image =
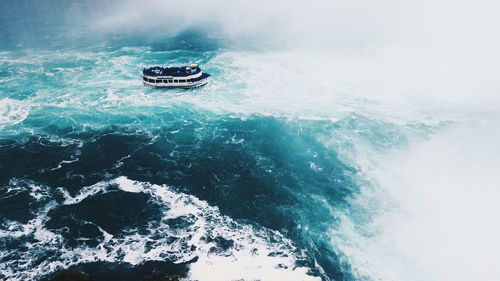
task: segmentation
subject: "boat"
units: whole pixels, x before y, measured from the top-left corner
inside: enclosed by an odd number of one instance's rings
[[[144,85],[156,88],[177,88],[188,89],[202,86],[208,83],[210,75],[202,72],[198,64],[190,63],[189,65],[177,67],[167,67],[155,66],[143,69],[141,77],[142,76]]]

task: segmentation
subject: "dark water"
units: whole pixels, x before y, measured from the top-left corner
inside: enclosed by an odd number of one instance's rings
[[[52,134],[37,134],[23,137],[3,139],[0,155],[2,166],[2,219],[9,232],[19,231],[18,235],[9,235],[3,245],[7,251],[14,251],[4,261],[29,260],[31,268],[52,260],[56,262],[61,254],[73,256],[75,248],[94,256],[95,248],[107,248],[106,235],[127,241],[131,235],[146,240],[154,246],[158,235],[167,243],[181,243],[182,253],[176,253],[174,261],[181,255],[192,255],[190,247],[199,247],[194,243],[176,241],[171,229],[183,232],[192,226],[192,213],[166,220],[162,214],[169,209],[168,202],[155,202],[155,195],[145,191],[129,193],[113,180],[119,178],[134,181],[146,190],[153,183],[178,194],[190,194],[212,206],[218,206],[217,216],[226,216],[242,224],[251,226],[263,231],[274,230],[280,233],[265,234],[265,244],[277,239],[290,239],[298,249],[286,249],[288,255],[300,250],[301,264],[312,268],[311,273],[320,275],[321,270],[315,269],[314,260],[334,278],[347,278],[346,273],[338,264],[336,253],[331,250],[322,236],[335,222],[327,208],[341,208],[346,205],[346,197],[357,189],[352,179],[355,170],[341,162],[334,151],[327,149],[311,137],[313,130],[335,130],[335,124],[316,122],[288,121],[269,117],[253,116],[243,119],[223,116],[207,119],[194,113],[178,109],[176,114],[166,113],[161,117],[162,127],[157,129],[123,128],[111,125],[103,130],[71,131],[63,127],[53,128]],[[207,234],[202,239],[203,243],[221,244],[222,251],[229,251],[236,242],[223,233],[219,235]],[[92,190],[96,185],[106,191],[100,191],[74,203],[68,201],[81,195],[83,190]],[[49,231],[53,237],[48,241],[38,242],[37,231]],[[326,206],[318,206],[315,196],[330,203]],[[122,252],[113,257],[113,262],[123,262]],[[52,248],[56,242],[63,244],[65,249]],[[139,253],[133,251],[127,254],[148,254],[148,248]],[[311,163],[321,166],[321,170],[311,168]],[[19,243],[29,243],[31,247],[20,247]],[[286,255],[281,250],[276,255]],[[34,256],[38,262],[31,261]]]

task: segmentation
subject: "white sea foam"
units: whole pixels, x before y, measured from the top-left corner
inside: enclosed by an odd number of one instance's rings
[[[290,280],[320,280],[307,274],[308,268],[296,267],[295,262],[299,254],[291,242],[276,232],[239,223],[219,213],[218,209],[190,195],[175,192],[169,187],[128,180],[125,176],[83,188],[73,197],[67,194],[63,204],[76,204],[92,196],[118,189],[128,192],[141,192],[150,195],[152,202],[161,206],[162,214],[160,221],[151,222],[146,234],[130,231],[113,236],[97,226],[104,236],[99,245],[95,247],[80,246],[76,248],[61,247],[65,240],[58,232],[45,229],[44,224],[49,219],[46,212],[58,207],[53,201],[41,210],[35,219],[24,225],[12,221],[2,226],[2,237],[7,238],[20,238],[27,239],[28,251],[18,253],[19,259],[0,265],[0,271],[10,280],[34,279],[56,270],[80,263],[100,261],[117,262],[125,262],[135,265],[151,260],[168,260],[176,263],[185,262],[197,257],[197,261],[191,265],[189,280],[276,280],[276,278]],[[38,255],[57,248],[60,255],[47,257],[39,264],[31,264]],[[167,222],[172,219],[186,220],[186,225],[181,227],[171,226]],[[233,241],[229,248],[220,248],[214,239]],[[215,277],[209,271],[227,268]],[[0,251],[0,257],[5,255],[5,251]],[[11,228],[20,228],[17,232]],[[227,267],[234,269],[228,271]]]
[[[92,196],[99,193],[106,192],[109,186],[110,185],[106,182],[99,182],[99,183],[81,188],[79,192],[73,197],[68,194],[64,189],[62,190],[63,194],[65,194],[66,199],[63,204],[68,205],[72,204],[76,204],[80,202],[90,196]]]
[[[4,99],[0,99],[0,128],[9,125],[14,125],[19,123],[26,119],[30,112],[29,104],[25,101],[15,100],[7,98],[2,98]]]
[[[143,192],[144,190],[143,186],[138,182],[136,182],[129,180],[125,177],[118,177],[115,181],[119,186],[121,190],[129,192],[135,192],[133,193]]]

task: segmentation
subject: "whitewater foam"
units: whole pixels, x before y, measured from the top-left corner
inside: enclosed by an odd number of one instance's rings
[[[25,224],[10,221],[3,224],[0,234],[5,239],[26,239],[27,250],[17,253],[19,258],[0,265],[0,270],[8,280],[36,279],[56,270],[78,264],[100,261],[128,263],[134,265],[153,260],[166,260],[176,263],[187,262],[197,257],[197,261],[191,264],[189,280],[227,280],[242,279],[277,280],[274,278],[285,278],[289,280],[319,280],[319,278],[307,275],[308,269],[296,266],[297,259],[303,258],[290,241],[282,237],[280,233],[253,226],[242,224],[220,214],[217,208],[213,207],[193,196],[175,192],[169,187],[134,181],[121,176],[113,180],[101,182],[83,188],[72,198],[66,191],[63,205],[77,204],[88,198],[119,190],[127,192],[148,194],[153,202],[162,206],[162,215],[159,221],[150,223],[146,232],[141,234],[130,229],[118,234],[112,235],[96,225],[103,236],[97,247],[91,247],[83,245],[73,248],[66,246],[67,240],[59,234],[60,230],[50,230],[44,227],[49,218],[46,213],[59,207],[53,199],[38,211],[36,218]],[[167,223],[172,219],[186,220],[187,226],[178,228]],[[217,278],[212,274],[205,274],[213,270],[218,270],[229,265],[235,271],[221,271]],[[221,248],[216,242],[218,238],[233,242],[229,248]],[[56,255],[48,254],[40,264],[33,263],[39,255],[45,255],[58,248]],[[41,189],[38,185],[30,185],[34,193]],[[0,257],[5,257],[6,252],[2,249]]]
[[[14,125],[20,123],[27,118],[30,112],[30,109],[27,103],[23,101],[10,99],[8,98],[0,99],[0,129],[5,126],[10,125]]]

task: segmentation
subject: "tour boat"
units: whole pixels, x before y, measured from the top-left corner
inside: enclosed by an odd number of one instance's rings
[[[142,74],[144,85],[156,88],[177,88],[188,89],[202,86],[208,83],[210,75],[202,72],[198,64],[191,63],[187,66],[175,67],[165,67],[155,66],[147,68],[144,68]]]

